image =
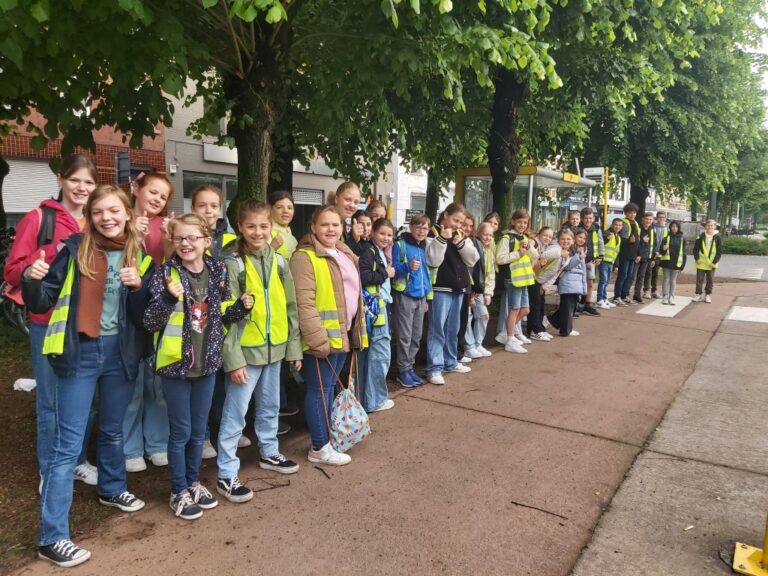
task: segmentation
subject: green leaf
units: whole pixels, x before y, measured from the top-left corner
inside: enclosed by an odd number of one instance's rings
[[[273,5],[269,10],[265,18],[268,23],[273,24],[280,21],[283,16],[283,9],[281,5]]]
[[[453,4],[451,0],[439,0],[439,6],[438,6],[440,14],[444,14],[452,11],[453,7]]]
[[[37,21],[41,23],[46,22],[49,18],[50,12],[50,8],[48,0],[41,0],[33,4],[30,8],[30,13]]]
[[[209,9],[213,7],[218,4],[218,0],[202,0],[203,7],[206,9]]]
[[[417,14],[420,14],[420,0],[410,0],[411,9]]]
[[[163,91],[173,95],[178,96],[182,91],[184,84],[183,79],[180,75],[176,74],[171,74],[166,76],[161,84]]]
[[[7,12],[17,7],[18,5],[18,0],[0,0],[0,10]]]
[[[23,51],[16,41],[8,35],[0,44],[0,52],[21,70],[23,69]]]

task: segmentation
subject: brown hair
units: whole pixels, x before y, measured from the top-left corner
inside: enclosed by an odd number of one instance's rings
[[[513,228],[513,223],[518,220],[525,219],[530,220],[530,214],[527,209],[519,208],[512,212],[509,221],[508,228]]]
[[[414,226],[425,225],[429,227],[431,223],[430,219],[427,215],[423,213],[419,213],[411,217],[409,224],[410,226]]]
[[[338,216],[342,224],[345,221],[342,215],[338,209],[335,205],[326,204],[315,209],[312,215],[311,222],[313,225],[316,224],[322,214],[326,212],[332,212]]]
[[[204,192],[212,192],[218,195],[220,203],[223,204],[224,200],[224,196],[222,191],[219,187],[212,185],[201,185],[194,189],[191,195],[191,205],[194,207],[195,202],[198,195]]]
[[[389,227],[392,231],[394,235],[395,232],[395,228],[392,222],[385,218],[381,218],[376,220],[373,224],[372,229],[374,232],[383,227]]]
[[[167,213],[167,209],[173,196],[174,189],[172,184],[168,178],[164,174],[157,172],[152,172],[148,173],[144,173],[134,181],[136,186],[136,190],[140,189],[148,185],[150,181],[155,180],[163,182],[169,189],[168,197],[166,201],[165,205],[159,214],[165,216]],[[134,194],[132,198],[131,207],[135,206],[136,200],[136,195]]]
[[[110,194],[118,197],[125,209],[128,218],[125,224],[125,233],[127,240],[125,245],[121,267],[126,267],[130,265],[130,261],[141,251],[141,243],[133,223],[133,217],[129,197],[123,190],[113,185],[99,185],[89,196],[84,210],[85,224],[83,237],[78,247],[77,256],[80,273],[84,276],[93,279],[95,272],[95,252],[104,250],[98,243],[96,236],[98,233],[93,230],[92,210],[94,204]]]
[[[291,192],[284,190],[276,190],[269,193],[267,201],[270,206],[271,206],[284,199],[290,200],[291,204],[295,205]]]
[[[365,211],[373,220],[372,213],[375,209],[379,208],[383,209],[385,214],[384,218],[386,218],[387,208],[385,204],[380,200],[373,200],[367,207]]]
[[[98,172],[94,163],[89,157],[82,154],[72,154],[62,159],[60,169],[58,174],[60,178],[66,179],[70,177],[79,170],[84,169],[88,170],[92,178],[97,182],[98,180]],[[64,195],[60,189],[57,199],[60,203]]]
[[[483,217],[483,222],[490,222],[491,219],[496,219],[499,224],[501,224],[501,219],[500,215],[496,212],[491,212],[487,214]]]
[[[456,202],[452,202],[443,210],[438,217],[438,224],[441,224],[446,216],[450,216],[459,212],[466,213],[466,211],[463,205]]]
[[[574,234],[570,229],[566,228],[562,228],[557,234],[557,238],[559,241],[561,237],[567,235],[571,236],[573,239],[574,235]]]
[[[195,226],[199,227],[204,236],[209,238],[213,237],[211,231],[207,223],[203,217],[195,213],[189,213],[176,217],[170,220],[167,225],[168,237],[171,238],[177,226],[182,225]]]
[[[250,198],[241,202],[238,207],[237,220],[239,227],[250,215],[257,214],[265,214],[271,226],[271,213],[270,206],[254,198]],[[249,250],[244,236],[241,232],[237,240],[237,252],[241,257],[245,257]]]

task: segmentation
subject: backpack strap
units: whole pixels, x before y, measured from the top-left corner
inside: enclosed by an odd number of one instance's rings
[[[37,237],[37,247],[39,248],[52,242],[55,230],[56,214],[56,210],[48,205],[38,208],[40,211],[40,224]]]

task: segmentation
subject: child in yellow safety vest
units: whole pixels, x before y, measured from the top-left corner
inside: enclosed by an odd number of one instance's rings
[[[100,503],[128,512],[139,511],[145,504],[127,491],[125,462],[123,454],[123,425],[126,409],[133,395],[134,385],[147,336],[141,323],[148,296],[147,285],[154,272],[151,258],[142,254],[140,240],[133,226],[129,198],[121,189],[103,184],[90,194],[84,210],[86,222],[84,232],[67,238],[50,267],[41,249],[39,258],[24,270],[22,288],[25,302],[32,312],[41,313],[54,306],[42,349],[55,373],[54,442],[42,475],[39,556],[59,566],[74,566],[88,560],[90,553],[71,543],[68,516],[72,501],[74,473],[82,445],[94,396],[98,396],[98,494]]]
[[[232,298],[246,295],[255,301],[248,316],[231,326],[225,338],[223,356],[226,392],[218,438],[218,470],[217,491],[231,502],[239,503],[251,500],[252,490],[238,480],[240,461],[236,454],[239,439],[243,432],[250,399],[254,399],[254,427],[260,451],[259,467],[283,474],[298,472],[299,465],[280,454],[277,437],[280,402],[280,376],[282,360],[287,360],[300,370],[302,356],[295,291],[288,263],[271,246],[270,206],[255,200],[246,200],[238,207],[238,226],[241,235],[237,245],[237,254],[225,259]]]
[[[246,294],[235,302],[231,300],[225,264],[205,254],[212,241],[210,230],[202,217],[196,214],[187,214],[169,221],[167,230],[176,252],[158,271],[150,283],[150,298],[143,319],[146,330],[158,333],[156,352],[155,371],[160,376],[167,405],[169,423],[168,462],[171,478],[170,507],[180,519],[194,520],[202,516],[203,510],[215,507],[218,500],[198,481],[206,426],[212,399],[216,372],[221,368],[225,325],[243,319],[253,305],[253,298]]]
[[[717,222],[713,219],[708,219],[705,224],[705,229],[697,239],[694,244],[693,253],[696,265],[696,294],[692,300],[699,303],[702,299],[702,293],[704,290],[704,303],[711,303],[711,296],[713,289],[713,283],[714,273],[719,263],[722,253],[722,245],[720,237],[716,229]]]
[[[370,242],[366,242],[360,255],[359,268],[362,285],[378,302],[378,314],[374,317],[369,316],[367,321],[370,326],[368,333],[369,346],[358,355],[359,395],[363,407],[367,413],[388,410],[394,406],[394,401],[388,398],[387,377],[391,359],[391,340],[387,310],[387,305],[392,302],[391,280],[395,275],[395,269],[387,264],[385,249],[393,243],[394,227],[390,221],[385,219],[378,219],[373,225]]]
[[[672,221],[669,226],[668,233],[660,250],[660,266],[663,271],[662,296],[662,304],[675,305],[676,280],[679,273],[685,266],[686,261],[685,246],[685,242],[679,221]]]
[[[608,299],[607,291],[613,269],[617,265],[617,261],[622,243],[621,233],[624,223],[621,218],[614,218],[610,228],[603,233],[604,247],[604,256],[599,267],[599,280],[597,294],[597,304],[599,308],[606,309],[614,308],[617,304]]]

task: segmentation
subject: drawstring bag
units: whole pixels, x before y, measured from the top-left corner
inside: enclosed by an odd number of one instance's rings
[[[329,418],[325,399],[325,395],[319,365],[320,360],[316,358],[316,365],[318,380],[321,390],[321,394],[331,443],[334,449],[340,452],[345,452],[368,436],[371,431],[368,416],[354,394],[354,384],[351,376],[347,388],[343,385],[336,371],[331,367],[341,389],[334,400]],[[350,375],[355,373],[356,355],[353,351]]]
[[[377,319],[381,311],[380,308],[379,299],[377,294],[372,294],[363,288],[362,293],[365,314],[366,326],[368,334],[372,334],[372,326]]]

